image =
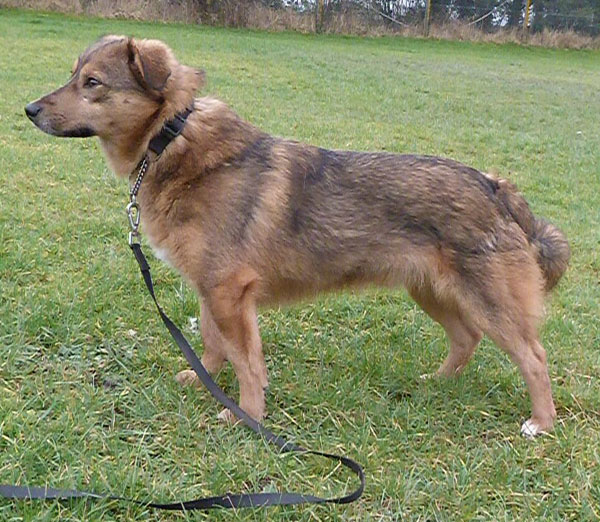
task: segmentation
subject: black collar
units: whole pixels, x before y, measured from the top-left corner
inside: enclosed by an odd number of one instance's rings
[[[186,120],[193,110],[193,105],[183,111],[176,114],[174,118],[166,122],[159,133],[150,140],[148,148],[158,156],[161,154],[171,141],[177,137],[182,131],[185,126]]]
[[[155,153],[158,157],[170,143],[174,139],[180,134],[185,126],[187,118],[193,112],[193,105],[183,111],[176,114],[174,118],[165,122],[160,132],[150,140],[148,149]],[[149,160],[147,152],[140,161],[132,173],[138,171],[137,176],[131,188],[130,193],[131,203],[135,205],[135,200],[145,174],[149,165]]]

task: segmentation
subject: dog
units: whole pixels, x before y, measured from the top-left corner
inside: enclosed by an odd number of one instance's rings
[[[449,340],[449,353],[436,374],[455,377],[464,369],[485,333],[517,364],[527,385],[532,404],[532,415],[520,428],[527,437],[551,430],[556,416],[545,354],[538,335],[545,296],[557,283],[567,268],[571,250],[561,230],[534,215],[513,184],[452,160],[430,156],[329,150],[269,135],[239,117],[229,106],[211,97],[195,97],[203,82],[203,72],[179,63],[172,52],[163,42],[107,35],[89,47],[73,64],[72,76],[64,86],[25,107],[26,114],[39,129],[57,137],[97,137],[115,175],[133,180],[142,157],[150,161],[138,195],[144,233],[158,256],[180,272],[201,298],[202,364],[213,374],[229,360],[239,382],[241,408],[258,421],[265,416],[264,392],[268,382],[257,319],[257,308],[314,296],[320,292],[371,285],[405,288],[419,306],[445,329]],[[158,155],[147,148],[165,124],[187,108],[191,110],[181,133]],[[192,385],[197,379],[190,369],[177,374],[178,382]],[[219,417],[233,420],[227,409]]]

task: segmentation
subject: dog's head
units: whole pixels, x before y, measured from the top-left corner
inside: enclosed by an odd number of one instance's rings
[[[169,118],[191,104],[196,92],[203,82],[202,72],[180,64],[166,45],[158,40],[140,40],[119,36],[105,36],[86,50],[74,63],[71,78],[65,85],[25,107],[26,114],[37,127],[48,134],[65,137],[80,137],[99,136],[102,140],[110,143],[125,139],[128,143],[140,138],[161,118]]]

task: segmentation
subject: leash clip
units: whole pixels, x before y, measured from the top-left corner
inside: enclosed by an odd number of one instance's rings
[[[137,166],[139,168],[137,177],[130,191],[130,201],[126,208],[130,229],[128,240],[129,246],[140,243],[139,234],[139,227],[141,219],[141,211],[138,203],[137,202],[137,194],[144,176],[148,168],[148,157],[146,154]]]
[[[141,214],[139,206],[136,200],[135,196],[131,196],[131,200],[126,209],[127,214],[130,228],[128,239],[129,246],[131,246],[135,243],[139,244],[139,226],[141,218]]]
[[[130,227],[133,232],[137,232],[140,224],[141,216],[140,209],[135,197],[132,197],[130,203],[127,205],[126,210],[129,222]]]

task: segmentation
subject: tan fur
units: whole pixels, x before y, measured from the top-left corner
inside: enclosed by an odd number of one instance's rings
[[[265,413],[264,394],[267,378],[257,320],[257,307],[312,296],[319,292],[373,284],[406,287],[417,303],[446,329],[451,351],[437,373],[448,377],[462,372],[485,332],[518,364],[529,389],[533,405],[532,425],[539,430],[551,429],[555,415],[544,353],[536,331],[542,316],[544,291],[555,285],[568,264],[568,244],[559,230],[536,219],[513,185],[450,160],[434,157],[331,151],[270,136],[238,117],[228,106],[212,98],[194,98],[203,75],[179,63],[161,41],[106,37],[87,50],[74,65],[73,77],[65,86],[34,103],[41,111],[31,119],[45,132],[69,136],[97,134],[112,168],[120,176],[135,175],[134,169],[165,122],[190,105],[194,108],[181,135],[157,158],[150,152],[150,165],[139,193],[143,229],[151,245],[188,280],[202,298],[203,362],[211,373],[218,371],[226,360],[231,361],[240,384],[240,406],[259,420]],[[184,371],[177,378],[184,383],[196,380]],[[89,87],[89,76],[102,81],[100,86]]]

